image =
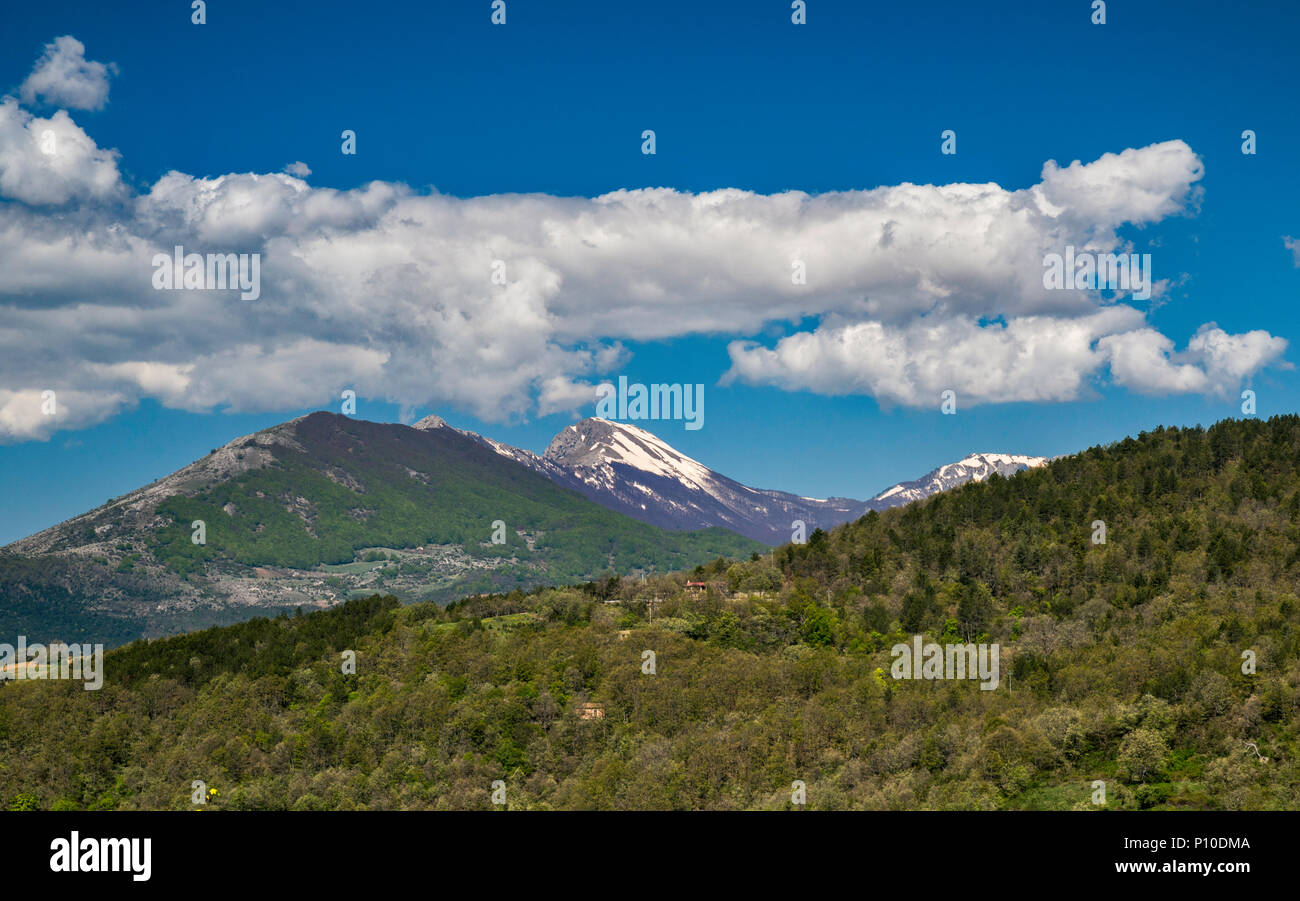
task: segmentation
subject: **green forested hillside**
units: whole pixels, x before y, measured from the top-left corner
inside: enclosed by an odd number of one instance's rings
[[[160,504],[157,511],[171,522],[157,531],[154,553],[164,563],[183,572],[193,571],[201,561],[232,560],[241,564],[301,568],[352,561],[355,550],[371,547],[412,547],[423,544],[455,544],[474,555],[501,558],[518,557],[537,561],[544,575],[532,582],[572,581],[611,568],[622,573],[639,568],[670,570],[708,554],[746,553],[763,546],[718,528],[691,533],[669,533],[610,511],[493,452],[489,448],[450,429],[424,431],[318,412],[296,423],[293,436],[303,449],[275,448],[276,463],[218,483],[193,496],[173,496]],[[199,546],[190,541],[193,520],[207,523],[207,544]],[[505,544],[490,544],[494,521],[503,522]],[[519,532],[537,536],[531,544]]]
[[[0,635],[116,644],[144,635],[165,634],[311,604],[331,603],[380,589],[399,592],[404,600],[452,600],[473,593],[579,582],[607,573],[668,572],[724,555],[747,555],[766,546],[720,528],[671,532],[609,510],[494,452],[490,447],[451,429],[422,430],[319,412],[233,443],[167,480],[138,506],[123,497],[54,530],[48,553],[0,552]],[[382,547],[384,566],[348,568],[357,558],[373,560]],[[203,523],[203,543],[195,543],[195,522]]]
[[[489,808],[493,781],[503,779],[511,808],[783,808],[795,779],[806,783],[809,808],[1095,808],[1100,780],[1107,808],[1300,808],[1300,418],[1292,416],[1194,429],[1161,429],[1015,476],[967,486],[740,562],[723,560],[680,575],[472,598],[447,608],[375,598],[305,617],[284,617],[130,646],[110,654],[102,692],[52,682],[0,686],[0,801],[11,807],[189,808],[192,779],[219,789],[211,808]],[[970,681],[893,680],[890,647],[919,633],[931,641],[998,643],[1003,681],[991,692]],[[356,651],[357,674],[341,673],[342,651]],[[599,704],[603,717],[582,718],[584,703]],[[654,674],[643,672],[644,651],[654,651]],[[686,590],[687,579],[710,583],[705,592]]]

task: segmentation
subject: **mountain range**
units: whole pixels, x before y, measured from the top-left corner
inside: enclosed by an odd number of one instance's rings
[[[541,456],[452,426],[432,415],[408,427],[317,412],[235,440],[171,475],[0,550],[0,633],[114,644],[301,607],[321,607],[382,590],[409,600],[447,601],[475,593],[590,581],[608,574],[645,574],[693,567],[720,557],[745,557],[791,540],[801,521],[805,535],[962,484],[1043,465],[1044,458],[977,453],[862,501],[846,498],[817,499],[747,486],[710,469],[635,425],[590,418],[563,429]]]
[[[718,526],[772,546],[791,540],[796,519],[804,523],[808,532],[854,520],[872,510],[882,510],[911,502],[970,481],[981,481],[995,472],[1004,477],[1045,464],[1049,458],[995,453],[976,453],[936,469],[918,479],[900,483],[863,502],[848,497],[810,498],[781,491],[748,487],[683,454],[649,432],[630,424],[590,417],[560,431],[542,456],[465,431],[460,433],[485,444],[498,453],[606,507],[662,528],[676,530]],[[442,418],[433,415],[414,424],[415,429],[450,429]]]

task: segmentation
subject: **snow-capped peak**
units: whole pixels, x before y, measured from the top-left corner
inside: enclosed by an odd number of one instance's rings
[[[965,470],[975,470],[977,474],[973,474],[974,480],[981,480],[996,469],[1000,472],[1007,467],[1014,467],[1016,472],[1023,468],[1034,468],[1045,464],[1048,458],[998,453],[973,453],[954,463],[943,465],[928,475],[942,477]]]
[[[553,440],[544,455],[547,460],[568,467],[589,467],[618,463],[652,474],[678,480],[689,487],[703,487],[712,481],[712,472],[704,465],[682,454],[651,433],[632,425],[596,417],[585,419],[564,429]]]
[[[1040,467],[1046,464],[1049,458],[1026,455],[995,453],[973,453],[956,462],[942,465],[919,479],[897,484],[876,496],[874,500],[895,503],[903,503],[921,499],[971,481],[983,481],[995,472],[1004,477],[1008,477],[1022,470]]]

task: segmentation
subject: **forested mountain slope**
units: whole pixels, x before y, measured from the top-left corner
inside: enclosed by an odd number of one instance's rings
[[[319,412],[235,440],[180,471],[53,528],[15,543],[0,553],[0,635],[109,644],[244,619],[302,605],[310,609],[378,591],[392,591],[406,600],[451,600],[469,593],[585,580],[609,572],[668,571],[726,554],[746,554],[762,545],[718,528],[689,532],[668,532],[608,510],[451,429],[422,430]],[[196,526],[202,523],[202,542],[196,543]]]
[[[1300,808],[1300,470],[1300,418],[1290,416],[1192,429],[1160,429],[1004,479],[996,477],[812,536],[807,544],[675,575],[471,598],[446,608],[374,598],[301,618],[284,617],[130,646],[109,654],[104,690],[86,693],[78,684],[25,682],[0,686],[0,801],[15,807],[190,807],[191,779],[218,788],[217,808],[490,808],[493,780],[503,780],[511,808],[783,808],[802,780],[809,808]],[[993,691],[973,681],[894,679],[890,648],[919,634],[944,644],[968,640],[1000,646],[1002,679]],[[356,651],[356,674],[340,670],[345,650]]]

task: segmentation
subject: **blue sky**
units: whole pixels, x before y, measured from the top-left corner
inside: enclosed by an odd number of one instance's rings
[[[491,26],[489,2],[321,4],[288,8],[223,0],[209,4],[207,25],[191,25],[185,3],[153,4],[130,12],[97,3],[44,3],[9,13],[0,41],[0,91],[17,97],[47,44],[66,34],[82,42],[85,59],[115,64],[102,108],[67,110],[97,148],[117,150],[114,186],[73,176],[41,197],[28,190],[0,131],[0,269],[39,256],[12,236],[78,221],[83,240],[118,223],[167,250],[174,233],[221,251],[261,249],[270,272],[298,217],[260,219],[254,234],[224,221],[206,229],[125,210],[173,170],[188,178],[171,197],[209,197],[193,185],[231,173],[278,173],[295,160],[307,164],[309,188],[353,192],[376,180],[451,199],[519,193],[590,199],[617,190],[662,187],[691,195],[732,187],[763,196],[973,183],[1021,193],[1042,182],[1045,162],[1090,164],[1106,155],[1180,141],[1202,169],[1174,206],[1137,225],[1117,215],[1119,240],[1152,255],[1155,276],[1170,283],[1157,302],[1133,302],[1143,321],[1125,332],[1168,336],[1177,366],[1210,366],[1179,354],[1208,322],[1232,336],[1259,331],[1290,344],[1234,381],[1206,369],[1214,390],[1180,390],[1102,365],[1084,369],[1080,388],[1050,400],[987,399],[942,416],[924,377],[901,396],[867,388],[878,373],[808,389],[787,369],[724,382],[736,340],[773,350],[781,338],[871,318],[840,295],[896,290],[872,273],[847,275],[832,299],[762,322],[740,315],[750,285],[723,261],[709,279],[736,276],[735,298],[687,329],[601,329],[600,309],[624,310],[622,274],[672,268],[672,253],[598,263],[579,303],[566,293],[576,273],[551,260],[566,282],[538,303],[563,324],[544,347],[501,344],[515,357],[537,352],[534,374],[500,381],[453,356],[480,333],[468,328],[421,365],[416,352],[378,369],[365,354],[419,342],[385,303],[440,303],[426,272],[410,284],[370,278],[365,299],[344,291],[317,306],[309,290],[286,301],[290,276],[278,274],[254,311],[236,299],[213,298],[204,336],[187,334],[188,311],[164,312],[151,292],[128,296],[113,262],[61,285],[44,278],[0,278],[0,349],[15,363],[0,374],[14,404],[49,383],[69,392],[74,416],[53,429],[14,429],[0,448],[0,542],[12,541],[168,473],[234,437],[314,409],[336,409],[339,387],[358,387],[360,417],[385,421],[437,412],[453,423],[538,452],[575,415],[538,403],[539,379],[562,375],[573,386],[624,373],[630,380],[705,384],[705,428],[688,432],[680,422],[638,422],[683,451],[741,482],[813,496],[866,496],[975,450],[1057,455],[1162,424],[1206,423],[1240,414],[1240,388],[1256,390],[1260,416],[1300,410],[1300,376],[1289,367],[1300,332],[1300,270],[1283,237],[1300,233],[1295,41],[1300,12],[1290,4],[1112,3],[1099,27],[1084,2],[858,4],[810,0],[807,26],[791,25],[789,2],[633,3],[507,2],[507,25]],[[353,368],[333,376],[303,361],[266,367],[214,351],[214,342],[275,344],[306,329],[315,340],[347,346]],[[214,361],[204,389],[136,376],[126,387],[104,387],[140,361],[180,367],[187,353]],[[965,309],[995,327],[1017,314],[1083,314],[1033,306],[1012,290]],[[536,213],[508,198],[499,206],[453,208],[544,224],[570,208],[559,202]],[[991,238],[970,291],[988,292],[1005,248]],[[522,389],[530,400],[497,406],[453,384],[458,371],[489,395]],[[621,347],[613,369],[579,371],[574,352]],[[221,366],[296,383],[264,391],[225,379]],[[40,95],[9,116],[49,117],[65,105]],[[97,293],[114,294],[101,323],[75,304]],[[835,249],[828,262],[853,253],[855,237],[833,222]],[[652,296],[635,299],[636,312],[667,321],[681,311],[654,312]],[[356,130],[357,155],[340,154],[341,130]],[[939,153],[943,129],[957,132],[957,154]],[[1258,133],[1258,154],[1241,154],[1243,129]],[[641,131],[656,130],[657,154],[641,154]],[[893,323],[906,330],[926,312],[918,307]],[[687,271],[653,276],[670,285],[692,280]],[[1089,210],[1091,181],[1069,195]],[[961,293],[961,275],[942,270],[947,286]],[[1154,168],[1136,159],[1135,179]],[[374,245],[359,245],[357,268]],[[56,266],[79,274],[79,259]]]

